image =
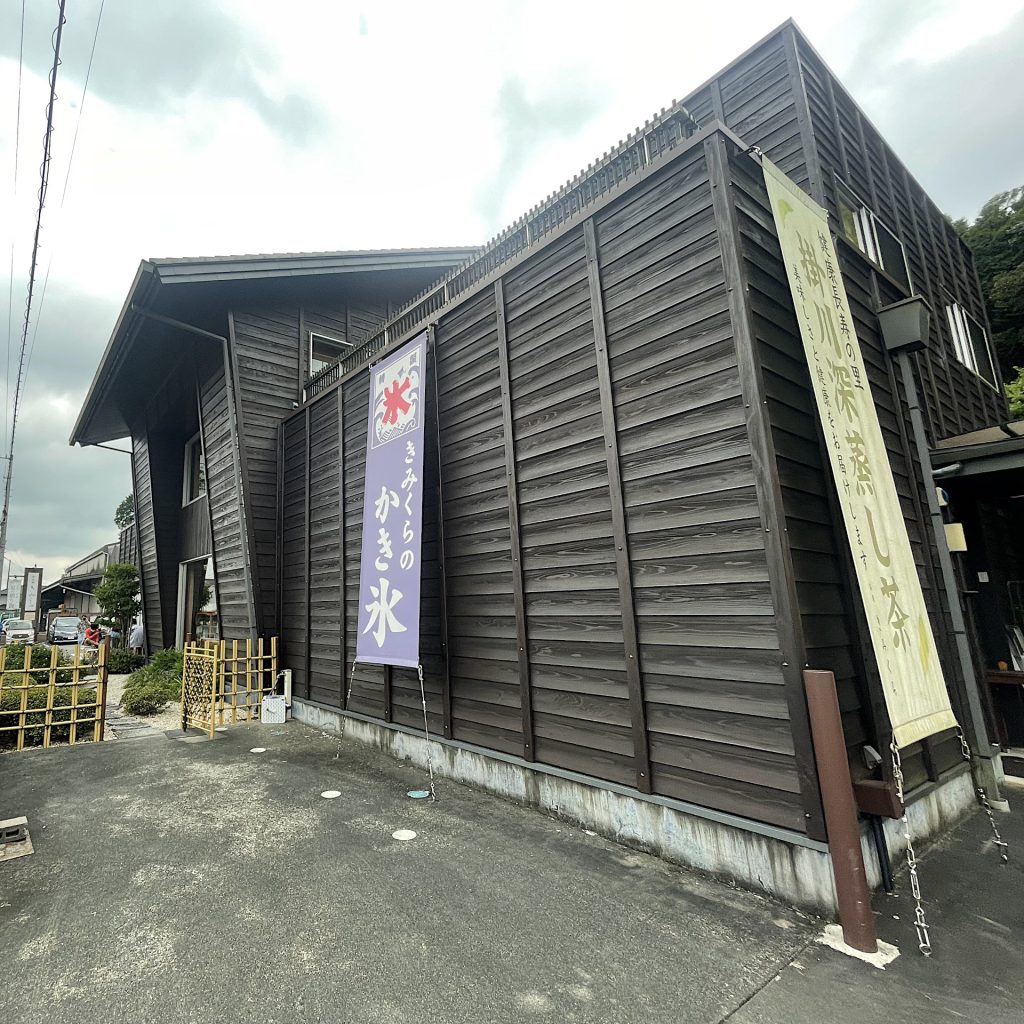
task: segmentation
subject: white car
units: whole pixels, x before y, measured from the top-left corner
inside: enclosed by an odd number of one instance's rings
[[[32,621],[21,619],[8,619],[2,624],[4,643],[34,643],[36,632]]]

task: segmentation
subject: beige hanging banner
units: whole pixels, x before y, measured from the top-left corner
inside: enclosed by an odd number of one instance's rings
[[[901,748],[937,732],[955,726],[920,583],[828,223],[826,211],[767,159],[762,160],[765,178],[844,521],[896,744]]]

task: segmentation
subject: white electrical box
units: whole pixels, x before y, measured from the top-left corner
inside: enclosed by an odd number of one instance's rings
[[[265,724],[284,724],[286,720],[287,709],[284,696],[268,694],[262,698],[261,707],[261,721]]]

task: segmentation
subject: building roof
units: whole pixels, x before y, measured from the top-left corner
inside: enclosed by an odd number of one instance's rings
[[[227,255],[206,257],[156,258],[145,261],[155,269],[162,283],[170,284],[206,281],[247,280],[293,276],[316,276],[329,274],[382,271],[420,267],[434,268],[462,263],[474,257],[479,250],[474,247],[442,247],[426,249],[411,248],[292,253]]]
[[[249,282],[280,282],[281,287],[348,276],[385,273],[404,273],[421,282],[430,281],[473,258],[479,250],[472,247],[440,247],[434,248],[357,250],[316,253],[284,253],[153,259],[142,260],[93,379],[70,439],[71,444],[95,444],[126,436],[131,432],[119,413],[107,399],[144,320],[143,312],[174,312],[178,303],[189,309],[191,300],[209,302],[211,285],[244,287]]]
[[[1024,420],[1018,420],[947,438],[938,442],[930,455],[933,467],[947,470],[942,476],[970,476],[1024,469]]]

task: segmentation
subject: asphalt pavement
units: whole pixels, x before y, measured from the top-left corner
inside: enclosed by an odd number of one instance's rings
[[[876,904],[883,937],[899,945],[902,955],[883,972],[818,944],[823,924],[770,900],[660,862],[536,812],[441,779],[436,804],[405,795],[426,785],[423,772],[367,748],[291,723],[234,727],[214,740],[172,733],[135,740],[0,755],[0,818],[27,814],[35,853],[0,865],[0,987],[3,1003],[20,1024],[96,1021],[141,1022],[512,1022],[525,1021],[773,1024],[1007,1022],[1024,1020],[1024,876],[1024,828],[1013,814],[999,819],[1013,846],[1008,867],[986,848],[985,820],[976,815],[922,857],[922,875],[936,949],[931,961],[917,954],[908,899],[880,896]],[[410,840],[392,838],[400,829],[416,833]]]

